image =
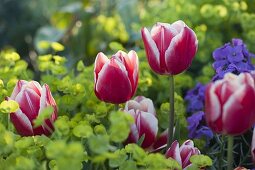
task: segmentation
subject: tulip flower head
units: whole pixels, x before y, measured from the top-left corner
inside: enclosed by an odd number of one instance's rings
[[[32,81],[28,82],[24,80],[19,80],[16,85],[11,95],[8,99],[14,100],[18,103],[20,108],[14,113],[10,113],[10,118],[16,129],[18,133],[22,136],[26,136],[41,135],[43,134],[49,136],[52,132],[54,130],[53,123],[57,118],[57,107],[54,98],[53,98],[48,85],[46,84],[42,86],[36,81]],[[52,106],[54,110],[50,117],[51,118],[46,119],[42,125],[38,127],[33,127],[33,122],[42,111],[42,110],[48,106]]]
[[[130,133],[128,138],[126,142],[129,143],[137,143],[142,136],[144,135],[144,139],[141,146],[144,148],[148,148],[149,147],[155,142],[158,130],[158,121],[156,117],[155,116],[155,109],[153,103],[150,99],[141,96],[137,96],[134,100],[129,100],[126,104],[125,108],[124,112],[125,111],[133,116],[135,122],[131,126]]]
[[[234,135],[239,135],[243,133],[250,128],[254,124],[255,120],[255,107],[254,103],[255,99],[255,91],[254,80],[250,73],[242,73],[237,76],[231,73],[227,73],[222,80],[218,80],[209,84],[207,87],[205,97],[205,114],[207,123],[210,128],[217,133],[223,134]]]
[[[179,20],[170,25],[166,23],[158,23],[153,26],[150,33],[145,27],[141,31],[142,37],[144,44],[147,57],[149,64],[153,71],[159,74],[174,75],[178,74],[189,68],[198,48],[198,41],[196,35],[193,30],[188,27],[184,22]]]
[[[96,95],[100,100],[111,103],[118,104],[123,103],[129,100],[133,96],[136,91],[138,82],[138,59],[137,55],[135,51],[130,51],[127,55],[124,51],[119,51],[109,59],[101,52],[97,55],[95,62],[94,75],[95,84],[94,89]]]
[[[166,151],[166,154],[165,154],[167,158],[171,157],[171,158],[176,160],[182,167],[184,169],[189,168],[187,167],[191,166],[190,157],[194,155],[199,155],[200,153],[199,149],[195,147],[194,148],[194,144],[192,140],[189,140],[185,141],[179,148],[179,143],[175,140],[172,144],[170,148]]]

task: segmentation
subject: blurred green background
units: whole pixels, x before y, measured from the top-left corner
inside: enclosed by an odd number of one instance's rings
[[[254,52],[255,38],[255,4],[253,0],[168,0],[79,0],[21,0],[0,0],[0,49],[12,47],[26,60],[33,66],[33,61],[37,56],[51,52],[46,42],[58,42],[64,45],[66,49],[60,53],[67,57],[71,65],[82,59],[86,66],[93,63],[96,55],[99,51],[109,54],[113,54],[119,49],[124,49],[128,50],[133,49],[139,51],[143,46],[140,34],[140,29],[145,26],[149,28],[157,22],[164,22],[171,23],[180,19],[187,23],[188,26],[195,30],[199,40],[199,50],[191,70],[198,74],[201,69],[201,64],[206,64],[212,59],[211,54],[214,49],[229,41],[234,37],[244,39],[250,50]]]

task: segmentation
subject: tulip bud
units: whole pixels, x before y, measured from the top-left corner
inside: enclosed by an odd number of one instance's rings
[[[43,134],[49,136],[53,132],[54,128],[53,123],[57,118],[57,107],[54,98],[53,98],[48,85],[46,84],[42,86],[36,81],[32,81],[28,82],[24,80],[19,80],[16,85],[9,99],[14,100],[19,104],[19,109],[14,113],[10,113],[10,118],[16,129],[18,133],[22,136],[26,136],[41,135]],[[48,106],[52,106],[54,110],[50,117],[51,118],[46,119],[42,125],[38,127],[33,127],[33,122],[42,111],[42,110]]]
[[[175,140],[172,144],[170,148],[166,151],[166,154],[165,154],[168,159],[170,157],[176,160],[182,167],[184,169],[189,168],[187,167],[191,166],[190,157],[194,155],[199,155],[200,153],[199,149],[195,147],[194,148],[194,144],[192,140],[188,140],[184,142],[181,146],[182,147],[179,147],[179,143]]]
[[[148,61],[151,68],[158,74],[175,75],[180,73],[187,69],[191,64],[192,60],[196,53],[198,45],[198,41],[196,35],[193,30],[188,27],[183,21],[177,21],[172,24],[162,23],[158,23],[153,26],[150,33],[146,28],[142,28],[141,32]]]
[[[97,55],[95,62],[94,77],[95,83],[94,90],[96,95],[100,100],[111,103],[118,104],[123,103],[130,99],[134,94],[137,88],[138,80],[138,59],[137,55],[135,51],[130,51],[127,55],[124,51],[119,51],[109,59],[101,52]]]
[[[134,100],[130,100],[126,103],[124,112],[125,111],[133,116],[135,122],[134,123],[131,127],[129,136],[126,142],[129,143],[137,143],[142,136],[144,136],[144,138],[141,146],[144,148],[148,148],[149,147],[153,144],[156,139],[156,137],[158,129],[158,121],[156,117],[155,116],[155,109],[152,101],[148,98],[146,98],[142,96],[137,96]]]
[[[255,107],[254,103],[255,99],[254,79],[252,77],[249,73],[242,73],[238,76],[231,73],[227,73],[222,80],[215,81],[214,83],[210,83],[207,87],[205,97],[205,114],[207,123],[210,128],[217,133],[223,134],[234,135],[239,135],[243,133],[250,128],[255,122]]]

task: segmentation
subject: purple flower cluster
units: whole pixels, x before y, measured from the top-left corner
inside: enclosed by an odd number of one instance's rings
[[[206,86],[200,83],[196,83],[198,84],[192,89],[188,91],[184,99],[187,103],[187,112],[191,113],[192,114],[191,116],[187,118],[188,126],[188,133],[189,131],[188,137],[192,139],[196,138],[200,139],[199,138],[205,137],[208,144],[209,142],[209,140],[213,137],[213,133],[210,128],[206,126],[205,120],[204,113],[202,110],[204,109],[205,91]]]
[[[239,74],[242,72],[249,72],[255,69],[251,62],[251,57],[255,57],[255,55],[249,52],[245,45],[241,39],[232,39],[232,44],[230,43],[225,44],[224,46],[216,49],[213,53],[213,59],[214,57],[215,61],[213,64],[213,68],[215,69],[216,73],[212,80],[214,81],[220,79],[224,78],[225,73],[231,72],[235,74]]]
[[[213,57],[215,60],[212,67],[216,70],[216,75],[212,78],[212,82],[213,81],[224,78],[225,73],[231,72],[235,74],[239,74],[243,72],[252,72],[255,78],[255,68],[250,59],[255,56],[254,54],[250,53],[241,39],[232,39],[232,43],[228,43],[221,47],[216,49],[213,53]],[[203,110],[204,108],[205,92],[206,86],[200,83],[196,83],[198,84],[192,89],[188,91],[184,99],[187,103],[187,112],[191,114],[191,116],[187,118],[188,126],[188,130],[189,132],[188,137],[192,139],[197,138],[205,137],[208,143],[211,138],[213,138],[213,133],[210,128],[206,126],[206,124]]]
[[[185,99],[185,102],[186,100],[188,104],[187,107],[187,112],[191,113],[195,113],[194,112],[202,110],[204,107],[204,100],[205,86],[203,84],[199,83],[197,83],[197,85],[192,89],[188,91],[184,99]]]
[[[200,138],[204,136],[204,138],[205,136],[208,144],[211,138],[213,138],[213,133],[210,128],[206,126],[205,119],[205,113],[202,111],[200,111],[193,114],[189,117],[187,118],[188,124],[188,130],[189,132],[188,137],[192,139],[195,138]]]

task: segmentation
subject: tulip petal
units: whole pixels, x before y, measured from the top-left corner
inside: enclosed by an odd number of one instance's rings
[[[141,30],[142,38],[143,40],[146,53],[149,64],[153,71],[154,70],[156,72],[160,74],[164,74],[165,72],[160,66],[160,54],[155,42],[154,41],[151,36],[149,32],[146,28],[144,28]]]
[[[156,44],[158,51],[159,49],[160,59],[160,66],[162,70],[166,71],[165,54],[165,52],[169,46],[172,39],[175,35],[176,34],[175,29],[174,31],[170,25],[171,24],[161,23],[157,23],[156,26],[153,27],[151,32],[151,36],[154,41]]]
[[[54,116],[51,118],[55,118],[52,120],[55,120],[57,116],[56,114],[58,111],[56,103],[51,93],[49,86],[46,84],[44,84],[42,88],[40,102],[40,107],[39,114],[42,110],[43,109],[48,106],[52,106],[54,110]]]
[[[168,158],[170,157],[174,159],[182,166],[182,162],[180,154],[179,143],[175,140],[171,145],[171,146],[166,152],[166,157]]]
[[[137,143],[139,139],[139,133],[136,125],[137,124],[133,123],[130,128],[130,132],[127,140],[127,143]],[[137,114],[136,114],[134,109],[130,110],[126,113],[133,115],[131,116],[133,116],[135,122],[136,122],[137,118]]]
[[[177,33],[180,33],[184,27],[188,27],[187,26],[182,20],[177,20],[179,21],[175,21],[175,22],[171,24],[171,27],[175,29]]]
[[[122,62],[125,66],[126,70],[127,70],[129,79],[132,87],[132,96],[133,96],[136,90],[138,81],[138,71],[139,63],[138,58],[136,52],[132,50],[127,54],[124,52],[120,50],[114,56],[118,57]]]
[[[132,110],[130,109],[139,110],[140,108],[140,103],[136,102],[138,101],[132,100],[128,100],[130,101],[126,102],[125,109],[127,111]]]
[[[236,92],[232,94],[224,105],[223,108],[222,119],[224,127],[224,133],[236,135],[238,135],[244,132],[245,131],[253,124],[255,111],[254,106],[255,93],[253,88],[251,86],[244,84],[236,90]]]
[[[10,97],[10,99],[15,100],[16,97],[21,90],[23,86],[27,84],[28,82],[24,80],[19,80],[16,84],[16,85]]]
[[[146,99],[146,97],[142,96],[137,96],[133,99],[139,103],[144,99]]]
[[[16,100],[19,104],[21,111],[28,117],[31,122],[37,117],[40,105],[40,96],[35,92],[31,89],[29,88],[25,88],[27,89],[21,90],[21,92],[16,96]]]
[[[246,73],[242,73],[244,74],[240,74],[237,79],[239,82],[239,84],[245,84],[243,83],[248,84],[252,87],[254,87],[255,83],[254,85],[254,80],[252,76],[250,75],[252,74]]]
[[[30,136],[34,135],[33,132],[32,126],[29,119],[28,118],[19,108],[15,113],[11,113],[10,116],[11,121],[12,121],[14,126],[19,134],[22,136]]]
[[[180,149],[180,153],[182,161],[182,167],[184,168],[190,164],[191,164],[190,159],[191,156],[197,152],[194,150],[198,148],[194,148],[194,144],[192,140],[188,140],[186,141],[181,145]]]
[[[146,112],[150,113],[154,115],[156,115],[156,113],[152,100],[148,98],[143,99],[140,103],[140,110]]]
[[[175,75],[180,73],[187,69],[190,65],[195,55],[197,50],[197,46],[198,42],[195,33],[190,28],[186,27],[184,27],[181,32],[174,37],[173,37],[169,46],[165,53],[165,57],[166,67],[167,70],[170,74]]]
[[[133,92],[132,93],[132,97],[136,91],[138,82],[139,68],[139,62],[138,57],[135,51],[131,50],[128,54],[128,56],[131,62],[130,61],[131,65],[127,67],[132,71],[127,71],[132,75],[128,77],[130,77],[130,81],[132,85]]]
[[[163,147],[167,144],[168,134],[168,129],[166,129],[163,133],[162,132],[156,141],[153,146],[153,148],[157,150],[162,148]]]
[[[50,130],[52,131],[54,130],[53,123],[57,118],[57,106],[55,101],[52,95],[48,85],[46,84],[44,84],[42,88],[42,95],[40,99],[40,104],[39,115],[42,111],[42,110],[48,106],[52,106],[54,110],[54,111],[49,119],[45,120],[44,124],[42,124],[42,127],[45,135],[49,135],[51,134]]]
[[[27,87],[32,89],[34,91],[40,96],[41,96],[41,92],[42,88],[40,84],[38,82],[34,81],[31,81],[26,84]]]
[[[98,73],[100,72],[102,68],[105,64],[105,63],[109,62],[109,59],[101,52],[99,53],[98,53],[95,60],[95,64],[94,73],[95,82],[96,84],[96,80],[98,79]]]
[[[183,150],[180,154],[182,159],[182,168],[184,168],[191,164],[190,159],[190,158],[192,155],[192,148],[190,147],[185,147],[187,148],[183,148]]]
[[[205,106],[206,111],[207,115],[206,113],[206,117],[211,123],[211,121],[213,122],[217,120],[220,116],[221,107],[220,102],[218,97],[215,93],[216,89],[215,85],[212,84],[208,85],[208,86],[206,90],[206,108]]]
[[[118,59],[112,58],[109,63],[106,63],[101,70],[98,75],[98,79],[96,84],[95,85],[95,93],[99,99],[100,99],[106,102],[109,102],[117,104],[125,102],[131,98],[132,89],[131,84],[129,80],[127,71],[126,71],[124,66]]]
[[[212,83],[207,86],[205,97],[205,117],[208,125],[216,132],[220,132],[222,131],[222,127],[221,110],[221,105],[218,97],[216,93],[215,86],[216,83],[220,84],[220,81],[218,81],[214,84],[212,84]]]
[[[181,145],[180,150],[184,147],[189,146],[194,147],[194,142],[191,140],[187,140]]]
[[[143,135],[145,135],[144,142],[143,140],[142,147],[145,148],[146,148],[152,145],[156,139],[156,137],[158,129],[158,121],[156,117],[150,113],[145,112],[141,111],[137,111],[138,116],[136,122],[140,138]]]

